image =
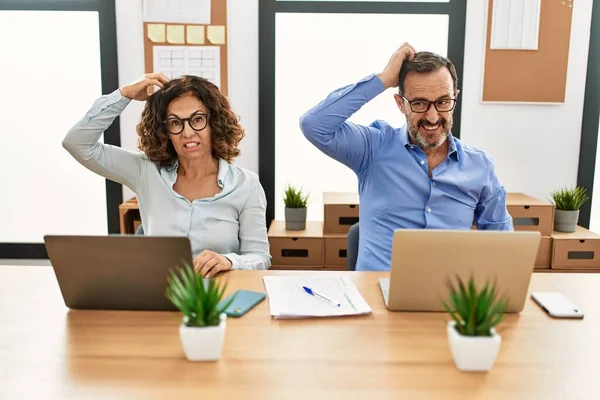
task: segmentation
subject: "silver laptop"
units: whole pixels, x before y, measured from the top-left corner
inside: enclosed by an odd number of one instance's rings
[[[44,239],[46,249],[57,279],[66,306],[73,309],[138,310],[147,310],[164,311],[176,309],[166,297],[165,292],[169,270],[186,262],[192,265],[192,255],[189,239],[185,237],[161,237],[116,235],[100,236],[62,236],[46,235]]]
[[[393,239],[390,278],[380,278],[380,285],[386,306],[391,311],[444,311],[442,300],[447,300],[449,292],[447,283],[449,279],[455,283],[458,275],[466,282],[472,274],[479,288],[487,280],[496,282],[498,296],[508,299],[507,312],[521,312],[524,306],[540,242],[541,236],[539,232],[527,231],[505,232],[501,231],[459,230],[396,230]]]

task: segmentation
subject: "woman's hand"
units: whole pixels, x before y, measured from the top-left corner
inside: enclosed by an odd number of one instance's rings
[[[194,260],[194,268],[195,272],[201,275],[205,278],[209,278],[217,274],[218,272],[230,270],[232,266],[232,263],[229,259],[222,255],[208,250],[203,250]]]
[[[120,88],[120,91],[123,96],[133,100],[144,101],[148,99],[151,93],[148,93],[148,87],[157,86],[162,89],[169,80],[163,73],[152,73],[144,75],[136,81]]]

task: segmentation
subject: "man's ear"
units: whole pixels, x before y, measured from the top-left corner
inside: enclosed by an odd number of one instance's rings
[[[398,107],[403,114],[406,114],[404,104],[403,98],[398,94],[394,94],[394,98]]]

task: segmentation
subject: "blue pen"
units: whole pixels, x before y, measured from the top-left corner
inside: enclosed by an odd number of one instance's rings
[[[327,301],[336,306],[340,308],[341,304],[326,296],[313,290],[313,289],[303,286],[303,289],[309,294]]]

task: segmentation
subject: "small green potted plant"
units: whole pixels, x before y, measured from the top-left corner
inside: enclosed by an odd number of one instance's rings
[[[170,275],[167,279],[166,297],[183,313],[183,320],[179,329],[180,337],[186,358],[190,361],[214,361],[220,358],[224,341],[226,325],[226,316],[225,311],[232,301],[234,297],[222,303],[227,284],[213,278],[205,279],[194,271],[190,265],[184,262],[184,266],[171,271]]]
[[[561,189],[555,190],[551,193],[553,204],[554,202],[555,207],[554,230],[562,232],[575,232],[578,223],[579,215],[579,210],[584,203],[589,200],[585,188],[578,186],[571,189],[566,187]]]
[[[305,195],[302,190],[293,186],[288,184],[286,188],[284,197],[285,209],[285,221],[287,230],[304,230],[306,227],[307,205],[308,201],[308,194]]]
[[[456,366],[460,371],[488,371],[492,368],[500,348],[501,340],[494,327],[502,321],[507,303],[503,300],[497,300],[496,285],[487,282],[480,291],[476,286],[472,275],[466,284],[457,276],[457,288],[449,281],[449,304],[443,300],[444,307],[453,319],[447,324],[447,332],[450,346]]]

